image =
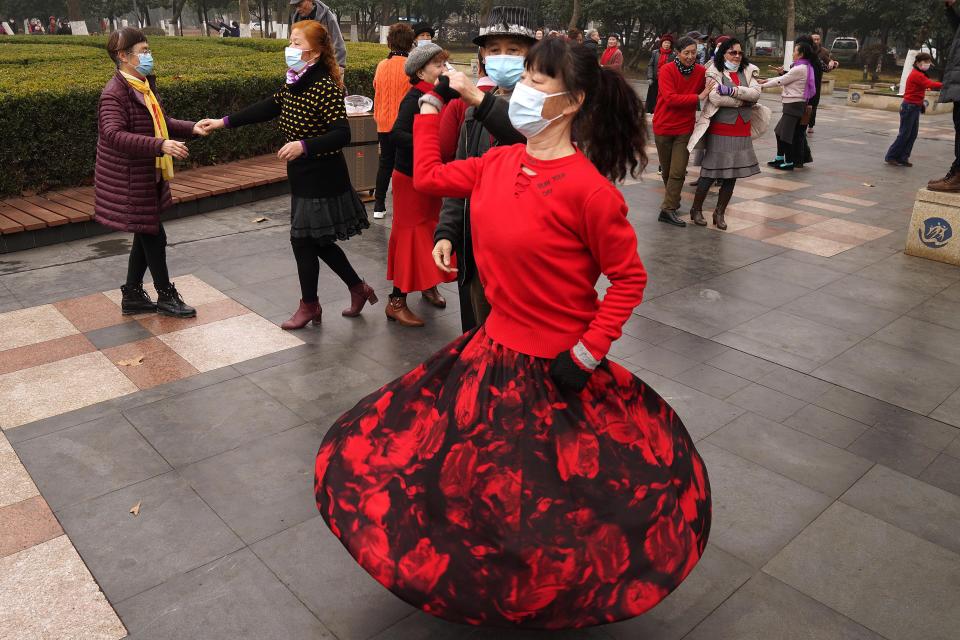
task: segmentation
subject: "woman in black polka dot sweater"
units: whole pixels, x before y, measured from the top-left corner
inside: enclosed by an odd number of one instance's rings
[[[349,286],[352,305],[341,314],[350,317],[358,316],[365,303],[377,303],[377,297],[373,289],[358,276],[344,252],[336,243],[358,234],[369,226],[365,208],[352,187],[342,150],[350,141],[350,130],[345,109],[341,75],[327,31],[318,21],[303,21],[294,26],[285,55],[289,69],[284,86],[272,96],[220,120],[208,120],[200,123],[201,127],[211,130],[223,127],[234,128],[279,118],[279,126],[287,142],[277,154],[286,161],[292,196],[291,241],[297,264],[302,296],[298,311],[280,326],[285,329],[301,329],[311,321],[319,325],[322,312],[317,295],[320,259],[324,261]]]

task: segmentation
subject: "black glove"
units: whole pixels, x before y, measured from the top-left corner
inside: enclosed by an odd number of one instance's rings
[[[557,356],[551,364],[549,374],[557,384],[561,388],[573,391],[578,393],[585,388],[593,372],[577,363],[569,351],[564,351]]]
[[[442,75],[438,78],[434,91],[446,104],[452,100],[460,97],[460,93],[450,87],[449,77]]]

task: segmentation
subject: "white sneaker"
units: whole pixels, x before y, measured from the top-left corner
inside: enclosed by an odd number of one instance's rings
[[[378,211],[374,210],[373,215],[374,219],[381,219],[385,218],[386,214],[386,211]]]

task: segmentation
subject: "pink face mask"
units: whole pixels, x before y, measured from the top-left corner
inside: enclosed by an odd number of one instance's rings
[[[925,72],[929,70],[931,67],[931,63],[921,63],[918,67],[920,70]]]

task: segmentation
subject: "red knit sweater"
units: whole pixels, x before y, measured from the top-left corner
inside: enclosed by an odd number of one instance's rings
[[[481,157],[441,164],[438,134],[440,117],[436,115],[418,115],[414,125],[415,163],[414,182],[416,189],[439,196],[471,198],[471,230],[477,266],[492,310],[485,327],[489,337],[508,348],[534,357],[551,358],[581,342],[598,360],[606,355],[612,342],[620,337],[622,327],[641,300],[647,276],[637,252],[636,233],[626,218],[627,207],[621,194],[581,152],[549,162],[529,157],[524,145],[496,147]],[[600,303],[595,287],[602,272],[612,282]],[[532,169],[537,176],[528,176],[521,167]]]
[[[689,134],[693,132],[699,100],[698,94],[705,88],[705,67],[697,63],[689,76],[682,75],[674,62],[660,68],[658,101],[653,120],[653,130],[655,135],[672,136]]]
[[[942,83],[931,80],[922,72],[914,68],[908,76],[903,97],[903,101],[910,104],[919,105],[923,105],[925,93],[928,89],[942,89]]]

